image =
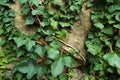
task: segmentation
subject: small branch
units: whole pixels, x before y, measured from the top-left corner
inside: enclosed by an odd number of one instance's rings
[[[113,45],[108,46],[110,47],[110,51],[113,52],[114,52],[112,46]]]
[[[80,52],[74,47],[63,41],[54,36],[52,37],[57,40],[63,44],[73,49],[77,52],[81,58],[83,60],[80,60],[84,62],[84,66],[86,62],[86,60],[83,56],[82,54],[79,54]],[[76,58],[76,55],[73,56]]]

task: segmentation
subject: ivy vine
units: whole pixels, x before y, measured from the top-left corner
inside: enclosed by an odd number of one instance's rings
[[[83,1],[81,0],[77,0],[71,1],[73,0],[67,0],[64,2],[62,2],[58,0],[45,0],[43,3],[43,0],[20,0],[20,3],[22,6],[21,14],[25,17],[25,23],[29,28],[30,26],[28,25],[36,25],[34,33],[29,35],[21,34],[18,30],[18,29],[14,27],[14,21],[15,13],[11,8],[10,4],[13,3],[14,5],[15,1],[16,0],[10,1],[12,0],[3,0],[5,1],[0,1],[0,9],[1,7],[0,14],[0,22],[1,20],[0,27],[0,31],[1,41],[0,45],[3,48],[1,52],[0,57],[2,60],[2,62],[0,62],[0,69],[2,69],[1,73],[3,73],[7,68],[6,63],[14,63],[14,67],[12,71],[12,79],[17,80],[26,80],[30,79],[33,80],[46,79],[53,80],[60,79],[65,80],[69,78],[68,75],[71,76],[68,70],[71,71],[72,65],[72,64],[76,62],[74,58],[74,54],[68,54],[64,52],[61,52],[60,45],[60,41],[58,40],[64,40],[66,35],[66,28],[72,28],[73,24],[73,22],[79,18],[80,9],[82,5]],[[4,75],[0,75],[0,79],[4,80],[8,78],[10,79],[10,77]],[[64,68],[67,72],[63,72]],[[53,9],[51,11],[50,7],[51,8]]]

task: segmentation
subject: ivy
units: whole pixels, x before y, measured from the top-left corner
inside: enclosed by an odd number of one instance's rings
[[[82,5],[83,1],[82,0],[78,0],[72,1],[73,0],[68,0],[63,3],[62,1],[58,0],[20,0],[20,5],[22,5],[22,7],[21,12],[25,19],[24,25],[31,28],[31,26],[35,26],[35,31],[31,34],[27,35],[20,33],[18,29],[16,28],[15,27],[14,23],[15,23],[14,19],[17,13],[12,10],[11,7],[11,3],[14,4],[16,0],[11,0],[13,1],[7,0],[3,0],[5,1],[0,1],[0,9],[1,7],[0,14],[0,22],[1,20],[0,27],[0,37],[2,38],[0,42],[0,46],[4,49],[0,52],[0,70],[2,67],[2,72],[0,72],[1,73],[3,74],[4,70],[7,71],[7,69],[4,65],[13,63],[14,65],[14,69],[13,67],[12,71],[13,72],[10,78],[6,75],[2,76],[2,78],[0,74],[0,77],[2,80],[11,78],[17,80],[28,80],[28,79],[32,80],[51,79],[49,80],[56,79],[54,80],[61,79],[65,80],[69,77],[65,74],[63,74],[64,69],[67,70],[73,67],[72,66],[72,65],[75,60],[72,55],[62,52],[60,42],[55,38],[59,38],[60,40],[64,40],[66,36],[66,28],[70,28],[73,27],[73,23],[79,18],[80,9]],[[68,73],[69,75],[69,72],[65,72]]]

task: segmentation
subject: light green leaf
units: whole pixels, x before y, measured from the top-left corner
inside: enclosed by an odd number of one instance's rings
[[[120,21],[120,12],[119,12],[115,15],[115,19],[118,21]]]
[[[68,27],[71,26],[69,27],[73,26],[69,23],[65,22],[59,22],[59,24],[63,27]]]
[[[88,53],[89,52],[93,55],[94,55],[98,54],[101,50],[103,46],[101,42],[100,43],[99,39],[93,39],[93,41],[86,41],[85,43],[88,49]]]
[[[32,10],[32,15],[39,15],[44,13],[40,11],[42,10]]]
[[[112,26],[119,29],[120,29],[120,24],[116,24],[114,25]]]
[[[50,43],[50,46],[56,49],[59,49],[60,47],[60,43],[57,41],[52,41],[54,42]]]
[[[1,29],[0,30],[0,35],[2,35],[4,31]]]
[[[59,59],[56,61],[52,63],[51,68],[51,72],[53,76],[53,77],[57,77],[60,73],[61,74],[64,67],[63,62],[61,57],[60,59]]]
[[[119,55],[115,53],[108,53],[103,56],[103,57],[111,66],[115,67],[120,68],[120,55]]]
[[[94,23],[94,26],[98,28],[103,29],[104,27],[104,25],[103,24],[98,22],[99,23]]]
[[[48,54],[48,58],[53,59],[54,59],[59,55],[59,51],[57,49],[51,48],[50,49],[49,48],[47,52]]]
[[[64,58],[63,56],[63,61],[64,65],[68,66],[66,67],[71,67],[72,65],[71,66],[72,61],[70,56],[65,56]]]
[[[53,29],[57,30],[55,29],[58,29],[58,22],[56,21],[52,18],[50,19],[51,23],[51,27],[52,25]]]
[[[34,53],[35,52],[36,53],[41,57],[45,56],[44,55],[44,52],[42,47],[38,45],[35,47]]]
[[[70,10],[75,11],[73,10],[78,10],[80,8],[76,5],[71,5],[70,8]]]
[[[108,9],[109,12],[112,13],[117,10],[120,10],[119,4],[117,5],[118,4],[114,5],[111,5]]]

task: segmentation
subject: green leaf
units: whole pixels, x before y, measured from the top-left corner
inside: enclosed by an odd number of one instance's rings
[[[118,38],[116,42],[116,46],[120,48],[120,38]]]
[[[35,47],[34,53],[35,52],[36,53],[41,57],[45,56],[44,55],[44,51],[42,47],[38,45]]]
[[[13,38],[14,42],[16,43],[18,48],[22,46],[26,43],[26,42],[27,41],[22,38]]]
[[[27,50],[30,51],[31,50],[34,45],[35,47],[35,41],[33,41],[29,39],[28,39],[25,45]]]
[[[109,12],[112,13],[117,10],[120,10],[119,4],[117,5],[118,4],[114,5],[111,5],[108,9]]]
[[[50,19],[51,25],[53,28],[53,29],[57,30],[55,29],[58,29],[58,22],[56,21],[52,18]]]
[[[112,35],[113,33],[113,28],[112,27],[106,28],[105,28],[100,31],[103,32],[103,33]]]
[[[36,70],[33,64],[31,64],[28,66],[19,67],[18,71],[22,73],[27,73],[27,79],[31,79],[33,76],[34,75],[36,74]]]
[[[120,21],[120,12],[119,12],[115,15],[115,19],[118,21]]]
[[[69,27],[73,26],[69,23],[65,22],[59,22],[59,24],[63,27],[68,27],[71,26]]]
[[[30,16],[26,17],[26,19],[25,24],[28,25],[32,25],[35,21],[35,19],[31,16]]]
[[[108,53],[103,56],[103,57],[111,66],[115,67],[120,68],[120,55],[119,55],[115,53]]]
[[[25,5],[23,5],[21,12],[23,15],[27,15],[30,11],[29,5],[27,4]]]
[[[54,42],[50,43],[50,46],[54,48],[55,49],[59,49],[60,47],[60,43],[57,41],[52,41]]]
[[[119,29],[120,29],[120,24],[116,24],[114,25],[112,26]]]
[[[51,72],[53,76],[53,77],[57,77],[60,73],[61,74],[64,67],[63,62],[61,57],[60,59],[59,59],[56,61],[52,63],[51,68]]]
[[[51,48],[50,49],[49,48],[47,52],[48,54],[48,58],[53,59],[54,59],[59,55],[59,51],[57,49]]]
[[[29,1],[27,0],[20,0],[21,5],[22,4],[24,4]]]
[[[112,2],[113,4],[114,0],[107,0],[107,2]]]
[[[30,2],[34,4],[34,5],[38,7],[40,0],[30,0]]]
[[[98,22],[93,24],[95,25],[94,26],[98,28],[103,29],[104,27],[104,25],[102,23]]]
[[[2,35],[4,31],[2,30],[4,29],[0,29],[0,35]]]
[[[63,29],[60,31],[55,32],[57,33],[57,37],[60,39],[64,40],[66,36],[67,31],[64,29]]]
[[[44,75],[47,71],[45,67],[39,66],[38,65],[37,72],[37,76],[39,79],[42,75],[43,77],[43,73]]]
[[[70,10],[74,11],[75,10],[79,10],[79,7],[75,4],[70,6]]]
[[[32,10],[32,15],[40,15],[41,13],[41,11],[39,10]]]
[[[66,67],[71,67],[72,66],[71,62],[72,63],[71,57],[69,56],[65,56],[64,58],[63,56],[63,61],[64,65],[68,66]]]
[[[93,55],[94,55],[98,54],[101,50],[103,46],[101,42],[100,43],[99,39],[94,39],[91,41],[86,41],[85,43],[88,49],[87,48],[88,52],[89,52]]]

